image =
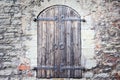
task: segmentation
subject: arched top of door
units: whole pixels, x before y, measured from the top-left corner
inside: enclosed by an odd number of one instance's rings
[[[37,21],[79,21],[86,22],[86,20],[85,19],[81,19],[81,17],[77,11],[68,6],[64,5],[54,5],[49,7],[48,7],[42,10],[38,15],[36,19],[34,19],[35,23]]]
[[[66,5],[54,5],[50,6],[44,9],[38,14],[37,18],[44,12],[46,12],[52,9],[59,8],[67,9],[71,10],[70,13],[70,14],[74,14],[79,17],[80,17],[79,13],[77,11],[70,7]],[[66,10],[66,12],[67,12],[67,11]]]

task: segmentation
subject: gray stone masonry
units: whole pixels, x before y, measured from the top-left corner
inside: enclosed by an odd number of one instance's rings
[[[25,41],[30,41],[34,40],[34,36],[37,32],[34,31],[37,29],[37,24],[33,22],[33,19],[37,16],[40,11],[41,8],[44,9],[49,6],[61,3],[59,4],[65,4],[63,5],[70,4],[74,4],[77,6],[70,6],[73,7],[78,7],[77,10],[79,12],[83,9],[81,12],[82,17],[85,18],[88,23],[84,23],[83,25],[89,23],[89,17],[92,19],[90,19],[92,23],[91,25],[86,25],[91,27],[91,30],[94,30],[95,35],[93,40],[95,45],[94,49],[95,55],[93,59],[87,60],[89,64],[85,65],[87,66],[85,70],[84,72],[83,70],[83,78],[80,80],[120,80],[120,0],[70,0],[21,0],[0,0],[0,80],[38,80],[35,75],[36,73],[30,69],[32,76],[28,76],[28,71],[22,72],[25,74],[20,74],[18,71],[18,66],[22,63],[30,64],[34,64],[35,62],[30,63],[31,59],[32,58],[28,58],[27,51],[29,54],[29,52],[29,48],[35,46],[33,45],[28,46],[29,44]],[[63,80],[68,80],[66,79],[60,79]],[[83,15],[87,13],[89,14],[85,15]],[[79,6],[80,7],[82,8],[80,10]],[[33,51],[35,50],[30,50],[31,51],[35,52]],[[72,80],[74,79],[69,79]]]

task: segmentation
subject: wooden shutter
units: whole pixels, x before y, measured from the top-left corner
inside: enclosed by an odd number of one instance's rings
[[[37,19],[38,21],[38,47],[37,64],[37,77],[40,78],[49,78],[47,77],[54,78],[81,78],[82,74],[81,69],[81,27],[80,23],[81,21],[80,17],[77,12],[69,7],[61,5],[57,5],[59,6],[53,6],[46,9],[40,13]]]

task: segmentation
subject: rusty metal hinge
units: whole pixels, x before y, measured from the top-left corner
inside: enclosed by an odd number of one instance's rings
[[[35,69],[33,70],[53,70],[58,71],[59,69],[62,73],[63,70],[84,70],[85,68],[81,66],[38,66],[33,68]]]
[[[70,17],[66,18],[62,17],[61,20],[62,21],[77,21],[86,22],[86,20],[85,19],[75,18]],[[52,18],[36,18],[35,17],[34,22],[39,21],[55,21],[60,20],[56,17]]]

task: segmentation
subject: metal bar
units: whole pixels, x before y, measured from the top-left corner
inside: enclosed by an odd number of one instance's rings
[[[36,18],[34,19],[35,23],[37,21],[55,21],[59,18],[56,17],[54,18]],[[62,21],[77,21],[86,22],[86,20],[85,19],[75,18],[62,18]]]
[[[77,18],[64,18],[61,20],[66,21],[81,21],[81,19]]]
[[[86,22],[86,20],[85,19],[75,18],[62,18],[63,21],[79,21]]]
[[[65,67],[61,67],[61,70],[82,70],[86,68],[82,67],[75,67],[67,66]]]
[[[56,21],[57,19],[57,17],[53,17],[55,18],[38,18],[33,21]]]
[[[48,70],[53,69],[53,70],[58,68],[55,66],[40,66],[38,67],[34,67],[35,70],[39,70],[43,69]]]
[[[81,70],[86,69],[84,67],[74,66],[76,67],[67,66],[63,67],[65,66],[59,68],[62,70]],[[40,67],[36,67],[34,68],[39,70],[42,69],[50,70],[48,69],[59,69],[55,66],[38,66]]]

